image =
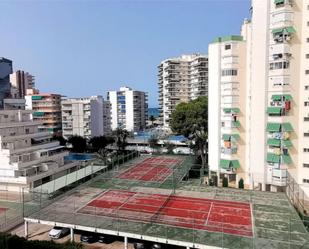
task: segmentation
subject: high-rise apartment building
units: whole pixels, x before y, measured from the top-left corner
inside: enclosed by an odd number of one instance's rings
[[[11,97],[14,98],[24,98],[27,94],[27,90],[30,89],[34,89],[35,85],[35,80],[34,76],[33,76],[27,72],[26,72],[19,70],[10,75],[11,91]]]
[[[208,92],[208,60],[207,56],[196,54],[192,55],[183,55],[180,57],[167,59],[161,62],[158,68],[159,101],[160,117],[161,121],[166,128],[169,128],[169,124],[172,112],[180,102],[187,102],[201,96],[207,96]]]
[[[309,191],[309,109],[309,84],[309,25],[308,21],[309,11],[309,0],[252,0],[252,19],[243,24],[240,41],[220,39],[209,46],[209,56],[210,71],[209,80],[210,89],[209,102],[209,162],[211,170],[223,174],[233,176],[243,177],[248,185],[252,187],[258,187],[262,190],[268,190],[277,191],[285,188],[288,171],[308,195]],[[232,82],[233,84],[229,98],[233,104],[227,106],[225,100],[224,85]],[[239,127],[227,132],[225,119],[231,117]],[[237,75],[232,75],[227,78],[222,73],[227,69],[233,69]],[[230,50],[235,54],[228,59],[223,54]],[[215,74],[221,71],[220,80]],[[225,148],[236,148],[232,151]],[[214,130],[217,124],[219,129]],[[236,97],[237,101],[232,101]]]
[[[104,102],[102,96],[94,96],[87,98],[73,98],[63,99],[61,103],[62,108],[62,133],[65,138],[68,138],[74,135],[78,135],[89,139],[91,137],[104,135],[104,122],[103,118],[104,110]]]
[[[47,93],[47,94],[42,93],[40,94],[29,95],[25,96],[26,102],[26,109],[33,110],[33,121],[41,121],[41,125],[39,125],[39,131],[45,131],[49,132],[54,135],[60,135],[62,131],[61,108],[61,94],[51,94]]]
[[[103,100],[103,116],[104,134],[106,135],[111,134],[112,131],[111,126],[111,119],[112,121],[111,112],[111,105],[109,101]]]
[[[133,90],[128,87],[121,87],[119,91],[109,91],[107,96],[107,100],[111,103],[111,124],[112,130],[119,128],[125,129],[128,131],[133,131],[135,132],[140,131],[146,128],[146,120],[148,117],[148,98],[147,93],[140,91]]]
[[[51,141],[51,136],[49,132],[41,132],[38,127],[42,122],[32,120],[32,111],[26,110],[0,110],[0,183],[1,189],[5,189],[11,191],[20,191],[22,186],[26,190],[31,189],[69,173],[79,165],[75,162],[65,161],[64,158],[69,153],[64,150],[63,146],[59,146],[59,141]]]
[[[10,74],[12,74],[13,70],[12,61],[8,59],[1,57],[0,58],[0,109],[3,108],[3,100],[6,98],[10,98],[11,93]]]

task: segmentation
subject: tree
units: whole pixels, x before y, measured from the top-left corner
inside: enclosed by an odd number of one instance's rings
[[[148,140],[148,141],[150,148],[152,148],[153,151],[157,150],[158,146],[159,148],[158,142],[159,140],[156,136],[152,135]]]
[[[154,124],[155,119],[156,120],[154,116],[152,114],[149,118],[149,120],[151,121],[151,125],[153,128]]]
[[[71,145],[72,143],[72,151],[74,152],[81,153],[85,152],[87,145],[87,140],[84,138],[80,136],[76,135],[73,136],[68,139],[68,141]]]
[[[117,148],[117,154],[119,154],[119,152],[123,152],[125,149],[127,145],[127,137],[129,136],[129,132],[127,130],[119,128],[117,128],[117,129],[113,131],[113,134]]]
[[[239,190],[240,189],[244,189],[244,180],[241,178],[238,183]]]
[[[228,178],[224,176],[223,179],[222,186],[224,187],[228,187]]]
[[[167,150],[167,154],[174,154],[174,151],[173,150],[175,149],[175,145],[173,143],[166,141],[164,142],[164,146]]]
[[[67,142],[67,141],[63,136],[57,135],[53,135],[53,138],[51,139],[59,141],[59,143],[61,146],[65,146]]]
[[[170,126],[173,132],[183,135],[190,140],[194,150],[196,152],[197,156],[201,157],[202,165],[205,170],[207,162],[206,156],[207,154],[208,125],[208,97],[200,97],[196,99],[187,103],[182,103],[178,104],[173,112],[171,117]]]
[[[114,138],[110,137],[100,136],[95,136],[97,137],[92,137],[89,142],[90,145],[91,143],[92,148],[97,152],[102,149],[105,149],[108,145],[113,143],[115,142]]]

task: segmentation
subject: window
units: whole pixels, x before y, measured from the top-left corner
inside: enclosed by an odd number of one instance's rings
[[[303,183],[309,183],[309,179],[303,179]]]
[[[235,69],[226,69],[222,70],[222,76],[237,76],[237,70]]]
[[[304,106],[309,106],[309,101],[305,101],[304,104]]]
[[[307,26],[309,26],[309,22],[307,22]]]
[[[306,85],[305,88],[305,90],[309,90],[309,85]]]
[[[289,62],[276,62],[274,63],[270,63],[270,70],[282,69],[286,69],[289,68]]]
[[[309,152],[309,148],[303,148],[303,152]]]
[[[309,121],[309,117],[304,117],[304,121]]]
[[[309,54],[306,54],[306,59],[309,59]]]
[[[304,163],[303,166],[305,168],[309,168],[309,164],[308,163]]]
[[[309,74],[309,70],[305,70],[305,74],[308,75]]]
[[[231,45],[230,44],[226,44],[228,45],[225,45],[225,50],[230,50],[231,49]]]
[[[304,133],[304,137],[309,137],[309,133]]]
[[[309,43],[309,38],[305,39],[307,40],[307,43]]]

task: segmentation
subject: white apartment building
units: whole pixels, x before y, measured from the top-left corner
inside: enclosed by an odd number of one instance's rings
[[[51,141],[51,135],[47,132],[39,132],[38,127],[41,123],[37,121],[33,121],[31,117],[32,111],[24,110],[0,110],[0,185],[1,189],[5,189],[11,191],[20,191],[21,187],[24,187],[26,191],[64,175],[77,167],[77,162],[67,162],[63,159],[69,153],[64,150],[63,146],[59,146],[59,141]]]
[[[68,138],[74,135],[82,136],[89,139],[91,137],[104,135],[104,124],[103,120],[104,106],[103,96],[93,96],[88,98],[73,98],[63,99],[61,103],[62,121],[62,133],[65,138]]]
[[[209,62],[210,66],[209,83],[210,96],[209,101],[209,163],[212,171],[237,175],[243,177],[249,186],[274,191],[284,190],[288,171],[308,195],[309,193],[309,92],[309,0],[252,0],[252,20],[245,22],[242,28],[243,41],[238,43],[237,48],[245,46],[245,51],[234,50],[236,60],[226,64],[227,58],[218,52],[219,47],[224,47],[230,44],[233,48],[233,42],[221,40],[220,44],[216,42],[209,46]],[[220,146],[224,141],[223,137],[225,130],[220,124],[214,134],[214,127],[223,121],[226,106],[222,101],[224,96],[221,90],[225,79],[216,77],[219,66],[223,70],[227,68],[236,68],[238,75],[236,79],[239,86],[231,90],[239,92],[239,112],[236,116],[240,124],[238,146],[243,146],[241,150],[237,146],[237,152],[228,160],[239,160],[235,168],[233,162],[228,164]]]
[[[27,94],[27,90],[34,89],[35,85],[35,77],[29,73],[21,70],[17,70],[17,71],[11,74],[10,73],[11,92],[11,96],[14,98],[25,98],[23,97]]]
[[[196,54],[185,55],[175,58],[170,58],[162,61],[158,67],[159,102],[160,118],[165,128],[169,128],[169,123],[171,116],[171,114],[178,104],[182,102],[187,102],[201,96],[207,96],[208,92],[208,60],[207,56]]]
[[[147,93],[140,91],[133,90],[128,87],[120,87],[120,91],[109,91],[107,95],[107,99],[111,105],[111,124],[112,130],[119,128],[124,129],[128,131],[133,131],[135,132],[143,130],[146,128],[146,121],[148,117],[148,98]]]

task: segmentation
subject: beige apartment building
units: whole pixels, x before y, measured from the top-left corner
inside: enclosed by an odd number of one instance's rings
[[[47,131],[53,135],[61,135],[62,131],[61,107],[61,95],[59,94],[41,93],[43,94],[37,94],[29,95],[25,96],[26,102],[26,109],[33,110],[33,121],[40,121],[39,130],[43,131]]]
[[[158,67],[159,104],[160,119],[165,128],[169,128],[169,122],[173,111],[180,102],[187,102],[201,96],[207,96],[208,92],[208,60],[207,56],[198,54],[193,54],[191,55],[185,55],[175,58],[170,58],[162,61]]]
[[[280,191],[285,189],[288,173],[292,176],[307,194],[309,193],[309,61],[309,0],[252,0],[252,17],[250,21],[245,21],[242,27],[241,35],[235,40],[222,38],[209,45],[209,115],[210,119],[209,128],[209,164],[212,171],[221,174],[226,174],[233,178],[244,178],[246,183],[252,188],[258,188],[262,190]],[[225,121],[231,114],[233,121],[239,121],[237,130],[226,130]],[[224,70],[236,70],[236,75],[225,77]],[[231,132],[229,145],[225,140],[227,131]],[[233,103],[228,107],[225,101],[226,97]],[[229,50],[233,55],[224,55],[230,46]],[[226,145],[231,147],[232,151],[226,151]],[[230,85],[229,89],[223,90],[226,84]]]

